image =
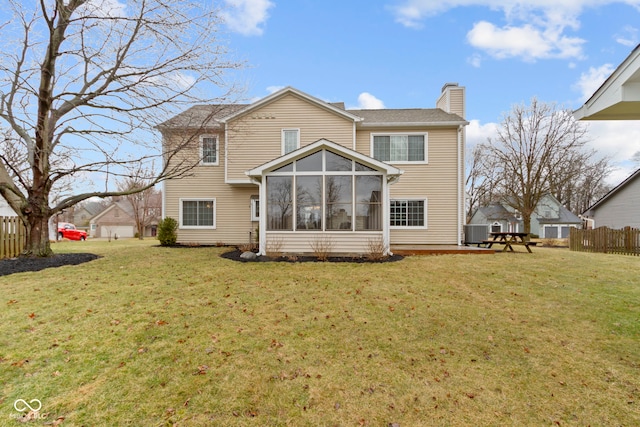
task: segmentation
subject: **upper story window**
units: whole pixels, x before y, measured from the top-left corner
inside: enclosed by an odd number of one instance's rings
[[[395,163],[398,162],[412,162],[427,163],[427,134],[423,133],[417,134],[413,133],[407,134],[398,134],[372,134],[372,152],[375,159],[382,161]]]
[[[300,146],[300,133],[299,129],[282,129],[282,155],[286,154],[299,148]]]
[[[200,138],[200,147],[201,163],[205,165],[218,165],[218,140],[217,136],[213,135],[201,135]]]

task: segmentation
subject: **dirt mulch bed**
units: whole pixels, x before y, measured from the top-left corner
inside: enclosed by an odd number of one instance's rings
[[[21,256],[14,258],[0,260],[0,276],[23,272],[31,272],[40,271],[44,269],[64,266],[69,265],[77,265],[97,259],[100,256],[90,253],[67,253],[63,254],[56,254],[50,257],[33,257]]]
[[[241,258],[242,251],[236,249],[225,253],[221,254],[222,258],[228,259],[241,262],[287,262],[291,263],[310,262],[335,262],[364,263],[375,263],[394,262],[404,259],[404,256],[400,255],[395,255],[378,260],[374,260],[364,257],[330,257],[325,261],[321,261],[315,256],[284,256],[275,258],[264,256],[259,256],[253,260],[249,260]]]

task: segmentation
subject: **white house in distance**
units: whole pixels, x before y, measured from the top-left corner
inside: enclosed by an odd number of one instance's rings
[[[13,217],[17,216],[16,212],[11,208],[5,198],[1,195],[0,196],[0,217]]]
[[[574,112],[574,117],[579,120],[640,120],[640,45],[638,45],[586,102],[583,106]],[[620,184],[586,210],[583,215],[591,227],[597,227],[606,226],[610,228],[620,228],[629,226],[640,229],[640,170],[637,170]]]

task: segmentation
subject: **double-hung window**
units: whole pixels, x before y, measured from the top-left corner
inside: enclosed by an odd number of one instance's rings
[[[422,199],[416,200],[390,200],[390,227],[415,227],[426,228],[426,200]]]
[[[180,228],[215,228],[215,199],[180,199]]]
[[[300,146],[300,129],[282,129],[282,155],[286,154],[299,148]]]
[[[200,138],[200,153],[201,163],[204,165],[218,165],[218,138],[214,135],[201,135]]]
[[[372,149],[373,157],[378,160],[388,162],[412,162],[427,163],[427,133],[411,133],[409,134],[372,134]]]

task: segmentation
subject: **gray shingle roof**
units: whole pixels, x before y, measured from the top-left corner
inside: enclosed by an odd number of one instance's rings
[[[466,124],[466,120],[455,114],[448,113],[440,109],[417,109],[344,110],[349,113],[363,118],[361,126],[392,125],[406,126],[415,125],[449,125]],[[157,126],[161,129],[172,129],[201,127],[214,128],[221,126],[220,120],[235,113],[248,106],[248,104],[213,104],[209,105],[196,105]],[[332,105],[340,107],[345,104],[339,103],[331,103]]]
[[[166,121],[158,125],[158,129],[165,129],[196,128],[200,127],[211,128],[221,127],[219,120],[236,112],[248,106],[250,104],[210,104],[206,105],[196,105]]]
[[[431,125],[444,124],[463,124],[467,122],[457,114],[448,113],[441,109],[436,108],[432,109],[425,109],[415,108],[413,109],[388,109],[366,110],[347,110],[347,111],[364,119],[361,124],[365,126],[370,125],[390,124],[393,125],[423,125],[427,124]]]

